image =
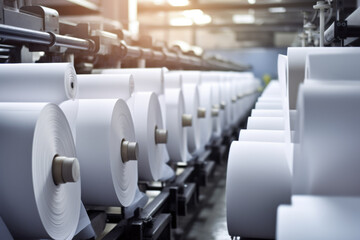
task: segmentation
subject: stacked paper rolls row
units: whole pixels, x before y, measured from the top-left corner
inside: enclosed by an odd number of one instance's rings
[[[240,120],[240,112],[245,110],[237,109],[243,104],[245,109],[250,109],[254,102],[241,102],[241,91],[246,92],[242,87],[251,88],[255,94],[256,79],[242,80],[239,75],[219,72],[205,73],[198,71],[179,71],[169,72],[166,68],[150,69],[108,69],[94,71],[101,74],[77,75],[71,63],[56,63],[42,64],[8,64],[0,66],[0,125],[1,131],[0,184],[1,192],[7,193],[1,196],[0,216],[14,238],[39,238],[72,239],[79,220],[81,201],[86,205],[105,206],[128,206],[132,204],[136,194],[138,180],[153,181],[169,177],[167,160],[187,162],[191,157],[189,153],[196,154],[203,150],[213,137],[220,137],[224,129]],[[20,189],[25,197],[19,198],[15,189]],[[19,204],[22,198],[27,198],[26,204]],[[214,77],[215,81],[206,78],[207,74]],[[21,219],[14,217],[21,215]],[[20,163],[23,167],[18,169]]]
[[[291,172],[292,166],[291,160],[286,142],[286,128],[285,113],[281,95],[281,88],[278,81],[271,81],[257,101],[247,122],[247,128],[240,131],[239,136],[239,140],[231,144],[228,160],[227,185],[226,196],[227,194],[227,217],[228,231],[231,236],[237,236],[249,238],[275,238],[276,233],[277,209],[279,205],[289,203],[291,196],[292,176]]]

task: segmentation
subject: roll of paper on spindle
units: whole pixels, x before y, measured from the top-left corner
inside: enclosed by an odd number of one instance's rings
[[[78,76],[78,81],[79,91],[78,98],[83,99],[116,99],[120,98],[126,100],[129,98],[134,91],[134,77],[130,74],[82,74]]]
[[[75,71],[73,67],[70,63],[21,63],[17,64],[0,64],[0,73],[1,77],[0,82],[0,102],[50,102],[58,104],[69,99],[74,99],[77,94],[77,79]]]
[[[255,142],[237,142],[235,141],[231,144],[228,161],[226,189],[226,198],[227,220],[228,231],[230,236],[238,236],[246,238],[258,238],[275,239],[276,217],[277,207],[281,204],[286,204],[290,203],[291,191],[291,177],[287,162],[283,143]]]
[[[63,113],[59,107],[53,104],[43,103],[0,103],[0,203],[0,214],[14,238],[51,239],[72,239],[76,229],[80,212],[81,194],[79,174],[79,167],[77,163],[75,147],[68,123]],[[63,162],[57,162],[57,158],[62,158]],[[54,172],[60,173],[55,177]]]
[[[284,130],[284,118],[280,117],[249,117],[248,120],[247,125],[247,129],[260,130]]]

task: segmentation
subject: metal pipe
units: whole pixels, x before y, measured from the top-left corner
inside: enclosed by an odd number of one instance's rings
[[[23,28],[0,24],[0,38],[11,40],[42,45],[56,46],[60,46],[69,48],[74,49],[90,51],[94,50],[95,47],[93,41],[77,38],[45,32],[32,30]]]

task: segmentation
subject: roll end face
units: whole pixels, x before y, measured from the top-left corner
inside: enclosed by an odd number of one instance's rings
[[[206,109],[201,107],[199,107],[197,111],[197,117],[200,118],[205,118],[206,116]]]
[[[167,143],[168,135],[168,131],[165,129],[158,129],[156,126],[155,129],[155,144],[165,144]]]
[[[192,126],[192,115],[190,114],[183,114],[182,117],[182,127],[187,127]]]
[[[53,160],[52,169],[53,180],[56,186],[57,185],[79,181],[80,177],[80,165],[78,159],[74,157],[68,157],[60,156],[56,155]]]
[[[136,142],[134,142],[126,141],[124,138],[121,143],[121,156],[123,163],[125,163],[132,160],[136,160],[138,159],[139,151],[138,143]]]

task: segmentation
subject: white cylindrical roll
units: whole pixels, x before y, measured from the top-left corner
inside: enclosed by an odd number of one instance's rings
[[[288,94],[289,98],[289,105],[290,109],[296,109],[296,103],[299,85],[304,81],[305,75],[305,70],[306,56],[311,53],[355,53],[360,54],[360,48],[358,48],[328,47],[321,48],[317,47],[305,47],[307,48],[299,47],[289,47],[287,52],[288,60],[288,64],[289,90]]]
[[[227,171],[226,194],[227,221],[228,231],[231,236],[238,236],[246,238],[257,238],[274,239],[275,235],[277,207],[281,204],[285,204],[290,203],[291,191],[291,178],[285,154],[284,144],[280,143],[237,142],[233,142],[230,148]]]
[[[260,130],[284,130],[284,118],[280,117],[249,117],[248,120],[247,125],[247,129]]]
[[[30,63],[22,64],[0,64],[0,73],[1,77],[0,82],[0,102],[48,102],[59,103],[69,99],[75,99],[77,92],[77,80],[75,71],[73,67],[70,63],[35,63],[37,64]]]
[[[218,116],[212,118],[213,122],[212,124],[213,130],[213,136],[216,137],[220,137],[223,129],[222,128],[222,121],[224,113],[220,108],[220,97],[219,88],[217,83],[211,83],[211,94],[213,98],[212,99],[212,109],[218,111]]]
[[[170,88],[177,88],[181,89],[182,87],[182,83],[183,83],[182,79],[182,75],[178,72],[170,71],[172,72],[169,72],[165,73],[164,78],[164,83],[165,89]]]
[[[82,184],[82,199],[84,204],[91,205],[114,206],[129,206],[132,202],[134,198],[137,185],[137,161],[130,161],[136,159],[122,159],[122,141],[135,142],[135,138],[134,127],[129,109],[124,101],[120,99],[80,99],[79,102],[76,124],[76,147],[81,166]]]
[[[178,71],[181,73],[183,81],[183,83],[189,83],[199,85],[203,84],[202,83],[201,72],[199,71]]]
[[[336,197],[314,196],[303,196],[297,195],[292,198],[294,203],[292,206],[286,205],[281,206],[278,208],[277,219],[277,226],[276,239],[281,240],[327,239],[331,240],[342,239],[360,239],[360,230],[359,226],[360,222],[360,197]]]
[[[307,84],[303,85],[299,88],[298,111],[298,125],[295,129],[296,132],[294,152],[294,193],[299,194],[326,195],[345,195],[360,196],[360,189],[358,185],[360,181],[360,162],[357,157],[360,156],[360,149],[356,143],[360,142],[360,130],[359,126],[360,118],[360,112],[357,110],[360,102],[360,84],[347,84],[343,81],[342,85],[322,84]]]
[[[155,94],[150,92],[135,92],[127,102],[131,112],[134,124],[136,140],[139,142],[139,157],[138,164],[139,180],[156,181],[160,178],[163,171],[164,161],[163,144],[155,144],[155,133],[156,129],[163,129],[163,125],[161,111],[159,101]]]
[[[76,182],[55,185],[53,173],[53,163],[56,155],[71,158],[77,157],[70,128],[64,115],[57,105],[42,103],[0,103],[0,203],[0,215],[6,223],[14,238],[26,238],[39,239],[43,238],[62,239],[73,239],[79,218],[81,198],[80,179]],[[77,172],[69,171],[76,177]]]
[[[282,103],[280,102],[273,103],[263,102],[257,102],[255,106],[255,109],[263,110],[267,109],[272,110],[279,110],[283,109]]]
[[[199,86],[199,89],[200,105],[204,107],[206,110],[205,118],[201,118],[199,119],[199,123],[201,130],[201,146],[205,146],[210,140],[212,133],[212,121],[213,117],[211,115],[212,109],[212,105],[211,100],[212,102],[212,96],[211,85],[207,83],[204,83]]]
[[[242,129],[244,130],[240,130],[239,137],[239,141],[247,141],[266,142],[280,142],[284,143],[285,141],[285,132],[282,130],[248,130]]]
[[[199,149],[200,145],[200,127],[198,122],[199,118],[198,119],[199,97],[199,93],[198,88],[196,84],[186,83],[188,84],[183,84],[183,92],[185,103],[185,109],[186,113],[191,114],[193,117],[192,126],[187,128],[187,132],[188,148],[190,154],[194,153]]]
[[[279,110],[263,109],[252,109],[251,114],[252,117],[284,117],[284,113],[283,110]]]
[[[78,98],[83,99],[114,99],[121,98],[126,100],[130,97],[134,90],[134,80],[131,74],[100,74],[102,75],[94,74],[84,74],[82,75],[78,75],[78,81],[79,91]]]
[[[166,111],[166,116],[168,135],[168,141],[166,145],[168,150],[169,154],[171,160],[176,161],[186,162],[188,157],[187,142],[186,128],[182,126],[182,119],[185,112],[185,107],[183,95],[181,89],[165,89]]]
[[[132,74],[134,78],[135,86],[135,92],[146,91],[151,91],[158,95],[164,94],[164,75],[168,70],[165,68],[128,68],[126,69],[107,69],[97,70],[104,74]]]
[[[360,69],[356,64],[360,59],[359,53],[349,52],[341,52],[337,53],[311,53],[307,55],[305,67],[305,82],[307,79],[316,80],[327,80],[325,81],[334,80],[336,81],[341,80],[353,80],[358,81],[360,74]]]

